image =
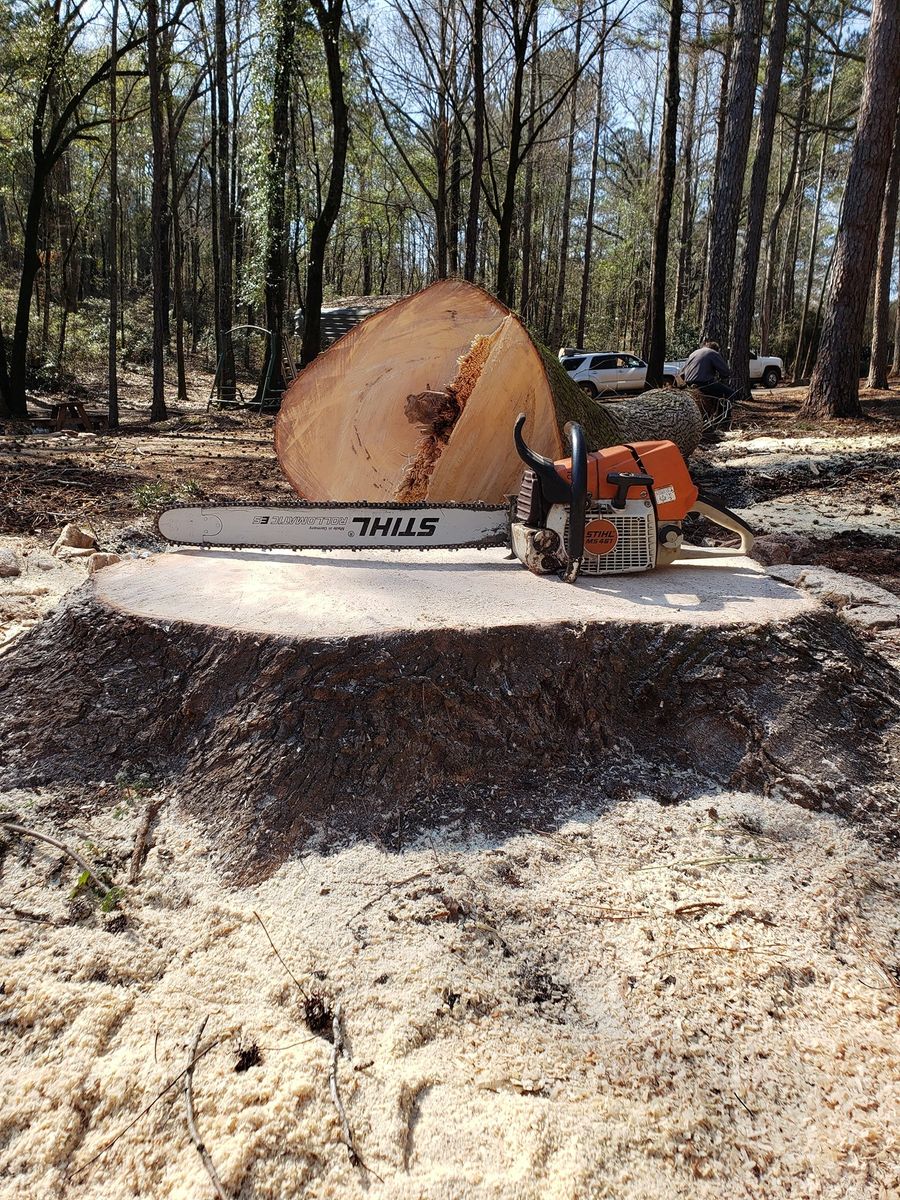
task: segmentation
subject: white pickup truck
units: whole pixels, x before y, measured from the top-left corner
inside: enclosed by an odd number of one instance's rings
[[[580,387],[593,398],[640,391],[645,388],[647,365],[644,360],[626,352],[598,352],[580,349],[564,348],[558,352],[561,364]],[[765,357],[750,353],[750,381],[768,388],[776,387],[784,373],[783,361],[777,357]],[[673,384],[684,365],[685,359],[663,363],[664,384]]]

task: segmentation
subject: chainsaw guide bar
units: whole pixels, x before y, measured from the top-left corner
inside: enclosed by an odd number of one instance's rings
[[[506,506],[454,503],[441,504],[386,502],[298,502],[269,506],[243,502],[214,505],[178,504],[160,514],[156,522],[158,534],[172,543],[243,548],[320,549],[324,550],[417,549],[458,549],[509,546],[509,510]]]

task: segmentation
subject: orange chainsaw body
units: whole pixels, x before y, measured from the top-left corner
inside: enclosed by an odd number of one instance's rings
[[[650,476],[653,480],[653,495],[658,521],[681,521],[692,509],[698,498],[698,489],[691,478],[686,464],[678,448],[671,441],[644,441],[589,453],[587,457],[587,491],[594,501],[612,500],[617,494],[617,485],[607,480],[610,474],[627,473]],[[571,483],[571,459],[563,459],[553,464],[566,483]],[[634,487],[629,494],[630,499],[651,500],[647,487]]]

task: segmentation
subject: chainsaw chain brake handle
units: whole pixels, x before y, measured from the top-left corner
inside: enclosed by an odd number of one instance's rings
[[[587,451],[583,428],[575,422],[566,423],[565,430],[571,449],[571,483],[566,482],[552,461],[529,449],[522,436],[522,431],[526,421],[526,414],[520,413],[514,425],[514,440],[517,452],[524,463],[534,471],[539,481],[546,504],[565,504],[569,508],[567,564],[562,574],[563,581],[574,582],[580,569],[583,556],[585,518],[587,499]]]

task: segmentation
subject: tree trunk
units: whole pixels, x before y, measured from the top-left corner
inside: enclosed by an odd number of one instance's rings
[[[580,299],[576,339],[579,348],[584,345],[592,269],[594,221],[602,119],[608,0],[603,0],[602,9],[601,42],[598,59],[591,161]]]
[[[11,387],[7,361],[5,336],[0,325],[0,417],[8,418],[13,416],[11,397]]]
[[[310,237],[306,287],[305,322],[300,361],[305,367],[315,359],[321,348],[321,311],[324,287],[324,260],[329,237],[339,212],[343,193],[346,159],[350,132],[348,111],[344,95],[340,40],[342,29],[343,0],[313,0],[313,7],[322,37],[327,68],[333,139],[332,160],[326,197],[321,210],[314,221]]]
[[[810,28],[807,22],[803,80],[792,142],[791,159],[786,180],[767,228],[765,261],[766,266],[760,326],[760,352],[767,355],[774,305],[778,230],[782,216],[794,186],[799,186],[798,176],[801,128],[806,116],[810,82],[809,62]]]
[[[690,79],[684,125],[682,157],[683,161],[683,172],[679,234],[679,245],[673,317],[673,325],[677,329],[683,319],[687,305],[690,286],[694,216],[693,185],[696,109],[699,79],[700,43],[704,13],[704,5],[702,1],[697,5],[695,34],[691,49]]]
[[[742,397],[749,398],[750,390],[749,357],[757,278],[772,149],[781,83],[788,20],[789,0],[774,0],[768,39],[768,64],[759,117],[757,141],[750,186],[746,232],[737,285],[731,343],[732,382]]]
[[[511,254],[513,225],[515,220],[517,175],[521,164],[521,151],[523,127],[522,116],[522,101],[525,67],[533,17],[539,0],[526,0],[521,21],[514,19],[511,31],[514,60],[513,78],[510,99],[510,134],[507,166],[498,222],[498,237],[496,291],[499,300],[505,304],[512,304],[512,269]]]
[[[448,258],[449,272],[455,277],[459,271],[459,251],[461,207],[462,149],[462,125],[458,115],[456,106],[454,106],[450,147],[451,154],[448,217]]]
[[[884,389],[888,387],[889,324],[890,290],[897,225],[898,205],[898,191],[900,187],[900,114],[898,114],[887,186],[882,207],[877,256],[877,266],[874,296],[871,355],[868,383],[869,388]]]
[[[735,0],[729,0],[728,5],[722,68],[720,82],[716,121],[716,143],[714,159],[712,183],[709,194],[714,200],[718,191],[718,183],[723,158],[728,107],[728,93],[731,75],[734,46],[734,34],[736,10]],[[700,307],[701,315],[706,303],[706,291],[712,232],[711,220],[707,220],[707,234],[704,244],[704,253],[702,265]]]
[[[563,335],[563,314],[568,267],[572,185],[575,156],[575,142],[578,112],[578,87],[576,82],[571,91],[565,179],[561,223],[561,234],[559,258],[559,271],[554,299],[552,325],[552,346],[557,347],[561,344]],[[579,71],[580,67],[583,2],[578,0],[576,11],[574,57],[574,72]],[[681,0],[674,0],[680,4]]]
[[[22,263],[15,324],[9,367],[10,383],[9,409],[14,417],[27,418],[25,390],[27,374],[27,355],[31,308],[35,282],[41,265],[38,251],[45,190],[47,183],[46,175],[36,165],[27,207],[23,236]]]
[[[230,152],[227,21],[225,0],[215,0],[214,40],[215,110],[215,127],[214,132],[215,152],[218,285],[215,300],[218,354],[220,359],[219,380],[220,398],[233,399],[236,389],[233,343],[230,333],[233,313],[233,245],[232,196],[230,186]]]
[[[471,53],[473,70],[473,88],[474,100],[472,142],[472,158],[466,233],[464,276],[467,281],[474,283],[477,265],[480,198],[484,157],[485,93],[484,64],[484,0],[473,0]]]
[[[534,217],[534,155],[529,155],[526,161],[522,210],[522,263],[521,286],[519,311],[526,322],[533,322],[534,317],[533,290],[533,250],[532,241]],[[539,49],[536,26],[537,16],[535,13],[535,28],[533,36],[535,48],[531,63],[530,80],[530,103],[528,123],[528,138],[530,143],[533,139],[540,69]]]
[[[119,210],[118,183],[118,34],[119,0],[112,0],[110,43],[110,57],[111,65],[109,89],[110,129],[109,173],[110,195],[108,238],[108,290],[109,294],[108,363],[108,428],[113,431],[119,428],[119,419],[117,359],[118,343],[118,293],[119,283],[118,260],[119,253],[118,238]]]
[[[649,348],[646,381],[651,387],[663,384],[663,368],[666,344],[666,288],[671,214],[675,182],[678,108],[680,95],[679,56],[683,0],[671,0],[664,118],[660,142],[657,198],[652,259],[649,310]]]
[[[831,118],[838,57],[835,52],[832,64],[826,101],[825,119],[821,145],[811,233],[809,247],[809,257],[805,289],[792,376],[794,385],[799,383],[805,343],[805,337],[813,286],[824,183],[825,169],[829,136],[828,128]]]
[[[809,415],[841,417],[862,415],[859,393],[860,364],[867,298],[876,256],[878,229],[871,215],[881,210],[886,186],[900,90],[900,8],[895,0],[874,0],[862,96],[844,198],[843,216],[837,237],[836,260],[818,357],[803,412]]]
[[[285,395],[276,425],[276,450],[283,470],[297,493],[307,499],[479,500],[502,503],[504,494],[517,490],[522,468],[512,442],[513,423],[520,410],[527,413],[526,436],[537,451],[558,459],[564,451],[563,428],[567,420],[579,420],[593,446],[668,437],[689,455],[702,434],[702,420],[692,396],[675,391],[651,392],[621,404],[599,405],[586,398],[551,354],[535,345],[516,316],[486,293],[461,281],[443,281],[399,302],[356,326],[295,380]],[[423,392],[437,417],[430,419],[420,406]]]
[[[281,366],[287,267],[287,229],[285,196],[289,125],[289,108],[295,36],[298,16],[297,0],[280,0],[275,9],[277,24],[271,127],[271,147],[269,153],[267,189],[268,200],[266,225],[268,240],[265,285],[266,324],[269,331],[268,352],[272,359],[271,383],[276,388],[284,385]]]
[[[186,184],[179,181],[177,146],[177,132],[172,94],[168,85],[165,90],[165,103],[168,137],[169,168],[172,199],[171,208],[172,290],[173,313],[175,322],[175,347],[177,399],[180,404],[188,402],[184,345],[184,247],[180,214],[181,200]]]
[[[735,24],[735,50],[729,83],[722,156],[710,222],[710,247],[707,268],[706,302],[703,323],[703,338],[716,340],[727,348],[729,337],[729,323],[738,227],[751,132],[762,26],[763,0],[738,0]]]
[[[167,160],[163,127],[162,89],[159,56],[159,17],[158,0],[147,0],[147,56],[151,133],[152,137],[151,254],[153,323],[152,336],[152,360],[153,364],[151,422],[165,420],[167,416],[165,397],[165,373],[166,309],[164,248],[167,242],[163,235],[163,227],[168,223],[167,200]]]
[[[896,376],[900,374],[900,294],[899,292],[896,307],[895,329],[894,336],[894,348],[892,366],[892,374]],[[898,240],[898,258],[897,262],[898,270],[898,278],[900,278],[900,240]]]
[[[796,271],[806,186],[805,181],[808,168],[811,138],[808,130],[801,135],[800,153],[798,161],[796,185],[793,192],[793,203],[782,258],[781,289],[777,307],[781,328],[791,325],[796,303]]]

